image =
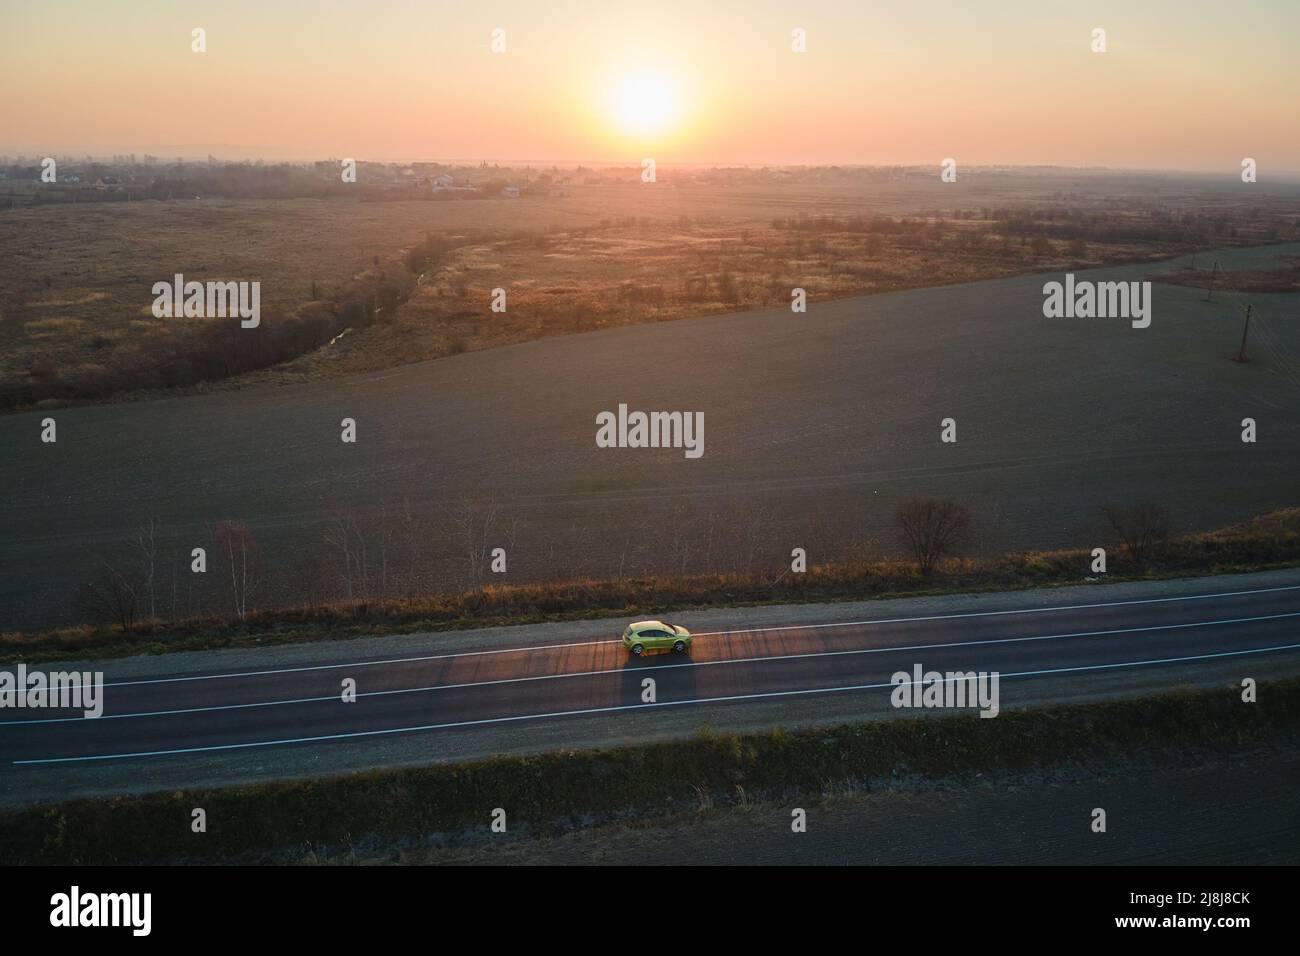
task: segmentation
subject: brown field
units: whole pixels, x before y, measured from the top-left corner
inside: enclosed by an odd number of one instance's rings
[[[786,304],[797,285],[815,300],[1039,271],[1161,259],[1194,249],[1290,239],[1300,234],[1300,189],[1267,194],[1267,207],[1244,204],[1233,190],[1188,177],[981,171],[945,188],[931,177],[882,181],[840,169],[787,174],[763,171],[672,174],[647,187],[626,170],[557,197],[468,201],[231,200],[149,201],[39,206],[0,212],[0,405],[10,408],[211,387],[217,383],[294,382],[381,368],[556,334]],[[150,286],[178,272],[190,279],[261,280],[263,323],[255,338],[224,320],[154,319]],[[507,289],[507,313],[490,312],[491,289]]]

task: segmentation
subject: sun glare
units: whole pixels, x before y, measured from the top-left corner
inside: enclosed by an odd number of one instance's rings
[[[649,135],[663,132],[671,126],[677,115],[676,97],[671,83],[664,77],[649,73],[640,73],[623,79],[615,91],[613,110],[615,118],[624,132],[637,135]]]

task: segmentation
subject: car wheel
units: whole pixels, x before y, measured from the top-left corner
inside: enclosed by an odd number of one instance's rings
[[[644,652],[644,648],[643,645],[638,643],[632,646],[631,651],[634,656],[642,656]]]
[[[676,653],[684,653],[686,649],[686,646],[684,642],[679,640],[675,643],[673,648]]]

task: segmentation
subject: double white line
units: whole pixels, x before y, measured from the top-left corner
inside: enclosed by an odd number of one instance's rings
[[[113,754],[16,760],[14,765],[35,765],[149,757],[256,748],[410,733],[552,718],[599,714],[660,707],[698,705],[884,688],[896,686],[891,682],[823,688],[772,692],[684,700],[622,705],[538,714],[512,716],[315,736],[176,749]],[[1300,648],[1300,643],[1262,648],[1182,657],[1005,673],[1001,677],[1024,677],[1153,665],[1257,654]]]

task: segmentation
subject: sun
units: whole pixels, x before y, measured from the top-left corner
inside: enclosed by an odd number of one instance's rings
[[[670,128],[677,119],[678,107],[676,92],[671,81],[663,75],[647,72],[641,72],[623,78],[615,87],[613,101],[613,114],[618,124],[625,133],[636,135],[651,135],[661,133]]]

